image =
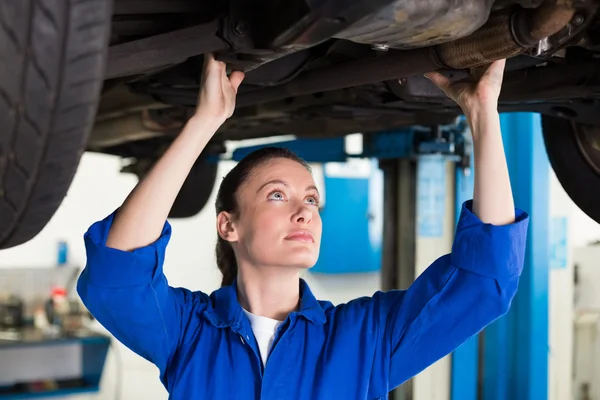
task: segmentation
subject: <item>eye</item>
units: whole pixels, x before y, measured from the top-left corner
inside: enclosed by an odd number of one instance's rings
[[[271,200],[280,201],[284,200],[284,196],[282,192],[280,191],[273,191],[268,195],[268,199]]]
[[[319,204],[319,199],[315,196],[309,196],[311,197],[307,197],[306,201],[311,205],[318,206]]]

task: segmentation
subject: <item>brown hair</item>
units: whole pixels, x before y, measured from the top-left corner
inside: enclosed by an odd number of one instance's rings
[[[242,159],[225,177],[222,181],[218,191],[215,206],[217,215],[221,212],[225,211],[234,215],[239,214],[240,211],[237,199],[237,192],[241,186],[255,169],[264,163],[276,158],[285,158],[298,162],[310,171],[309,165],[302,159],[294,153],[284,148],[274,147],[265,147],[251,153]],[[234,251],[230,243],[218,236],[216,247],[216,259],[218,267],[223,276],[221,285],[226,286],[232,284],[237,275],[237,262]]]

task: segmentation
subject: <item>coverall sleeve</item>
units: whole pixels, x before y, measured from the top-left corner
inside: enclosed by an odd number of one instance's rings
[[[439,258],[420,275],[406,291],[378,292],[374,297],[383,344],[389,359],[389,388],[394,388],[409,379],[452,351],[466,340],[479,332],[486,326],[507,312],[516,293],[524,262],[527,232],[529,217],[525,212],[517,209],[515,223],[499,226],[482,223],[471,210],[472,200],[463,204],[451,253]]]
[[[165,251],[171,235],[171,225],[166,221],[159,238],[153,244],[131,251],[123,251],[107,247],[105,243],[115,212],[105,219],[92,225],[84,236],[87,258],[86,265],[77,282],[77,291],[83,302],[94,317],[112,334],[128,348],[156,365],[160,369],[163,379],[171,357],[176,351],[180,342],[191,330],[200,329],[199,318],[193,318],[206,308],[208,296],[203,293],[169,286],[163,270]]]

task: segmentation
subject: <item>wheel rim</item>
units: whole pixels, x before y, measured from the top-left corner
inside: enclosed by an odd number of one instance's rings
[[[587,164],[591,167],[596,174],[600,176],[600,127],[578,124],[573,124],[573,131],[577,145]]]

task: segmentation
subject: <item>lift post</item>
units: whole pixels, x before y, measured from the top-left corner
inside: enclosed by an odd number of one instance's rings
[[[530,224],[528,234],[524,268],[517,294],[508,315],[486,329],[484,340],[484,398],[492,400],[506,400],[511,399],[536,400],[548,398],[548,278],[550,260],[548,248],[549,214],[549,163],[545,152],[540,118],[539,114],[521,113],[502,115],[501,122],[512,187],[516,205],[530,213]]]
[[[550,256],[548,251],[549,211],[549,164],[545,151],[539,113],[514,113],[501,115],[501,127],[515,204],[529,213],[530,217],[525,263],[517,294],[507,315],[489,326],[479,335],[467,341],[453,353],[453,377],[452,400],[535,400],[548,399],[548,275]],[[460,197],[467,198],[472,196],[472,178],[461,181],[457,180],[457,204]]]
[[[455,171],[459,170],[462,174],[471,175],[471,150],[466,121],[461,119],[457,125],[427,128],[416,127],[400,136],[395,132],[365,138],[365,151],[375,148],[379,151],[369,151],[370,156],[379,158],[380,166],[384,173],[384,237],[382,267],[382,290],[407,289],[422,272],[441,254],[451,251],[455,225]],[[439,361],[394,391],[392,398],[396,400],[415,400],[435,398],[450,399],[451,381],[451,355]]]

